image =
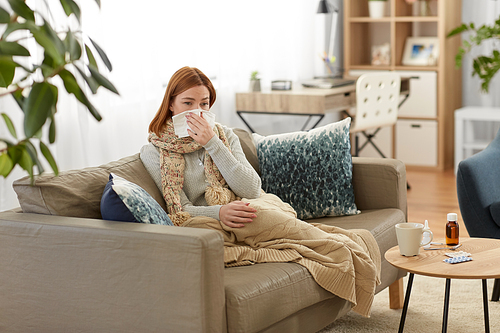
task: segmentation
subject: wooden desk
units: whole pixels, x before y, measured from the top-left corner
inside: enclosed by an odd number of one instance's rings
[[[319,116],[319,120],[311,127],[313,128],[321,121],[326,113],[331,112],[347,111],[352,107],[356,105],[356,84],[349,85],[328,89],[307,88],[300,86],[288,91],[241,92],[236,94],[236,112],[253,134],[255,132],[242,116],[243,113],[262,114],[272,114],[309,116],[307,121],[302,130],[304,130],[310,120],[314,116]],[[401,95],[405,96],[405,100],[409,95],[409,78],[401,78]],[[405,101],[403,100],[400,105]]]

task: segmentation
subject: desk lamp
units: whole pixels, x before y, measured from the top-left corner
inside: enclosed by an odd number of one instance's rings
[[[317,12],[321,14],[333,13],[332,17],[331,26],[330,38],[328,52],[328,58],[324,60],[332,63],[334,58],[333,53],[335,37],[336,33],[338,13],[340,11],[333,4],[329,4],[327,0],[320,0]]]

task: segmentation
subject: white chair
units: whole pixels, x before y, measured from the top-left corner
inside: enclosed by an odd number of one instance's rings
[[[355,134],[355,147],[354,156],[358,156],[360,151],[369,143],[373,146],[382,157],[386,157],[372,140],[382,127],[387,126],[395,125],[397,121],[399,100],[401,81],[399,74],[392,72],[377,72],[364,74],[357,79],[356,88],[356,112],[354,120],[351,126],[350,132]],[[360,148],[359,146],[359,133],[363,134],[367,140]],[[374,129],[374,133],[366,133],[370,129]]]

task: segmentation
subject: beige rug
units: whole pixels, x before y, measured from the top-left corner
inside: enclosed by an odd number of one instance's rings
[[[405,333],[424,333],[441,332],[444,301],[445,279],[415,275],[404,329]],[[450,304],[448,322],[448,333],[467,333],[484,332],[484,322],[482,292],[482,280],[465,280],[451,279]],[[370,318],[365,318],[355,313],[351,312],[317,333],[342,332],[346,333],[377,332],[385,333],[398,331],[401,314],[402,310],[393,310],[389,309],[388,287],[375,296]],[[500,302],[489,302],[489,312],[490,332],[500,332]],[[490,299],[494,280],[488,280],[488,299]],[[404,285],[406,291],[407,277],[404,277]]]

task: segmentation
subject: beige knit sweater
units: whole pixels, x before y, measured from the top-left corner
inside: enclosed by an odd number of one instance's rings
[[[224,237],[224,259],[226,267],[239,266],[267,262],[292,262],[297,263],[307,268],[317,283],[325,289],[338,296],[351,302],[353,306],[353,310],[364,316],[369,316],[376,286],[380,283],[380,273],[381,257],[376,241],[368,230],[353,230],[349,231],[336,227],[319,224],[311,224],[297,219],[294,209],[273,194],[263,194],[259,199],[242,199],[257,209],[255,220],[241,228],[229,228],[219,221],[208,217],[193,217],[181,226],[213,229],[221,232]]]

